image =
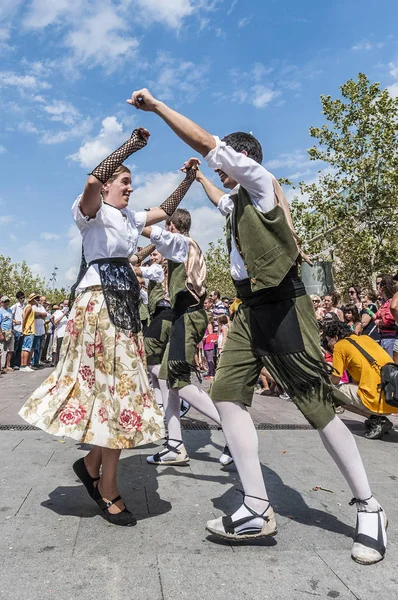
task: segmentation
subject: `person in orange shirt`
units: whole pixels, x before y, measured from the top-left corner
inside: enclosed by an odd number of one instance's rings
[[[380,395],[379,387],[381,383],[380,368],[391,361],[390,355],[376,342],[368,336],[359,336],[354,334],[347,323],[336,321],[329,324],[325,327],[323,332],[324,340],[333,354],[332,364],[335,372],[331,376],[332,383],[339,385],[339,389],[349,397],[351,403],[345,408],[369,417],[365,422],[367,428],[364,435],[368,439],[379,439],[392,428],[392,422],[385,416],[394,413],[398,413],[398,408],[386,404],[384,393]],[[348,340],[352,339],[356,343],[376,361],[378,366],[372,366],[368,359]],[[346,369],[354,383],[340,384],[340,379]]]

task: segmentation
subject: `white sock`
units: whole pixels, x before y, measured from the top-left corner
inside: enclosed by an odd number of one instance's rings
[[[323,429],[319,430],[319,434],[324,445],[345,478],[354,496],[359,499],[363,500],[372,496],[366,473],[353,435],[341,420],[336,415],[333,420],[326,425]]]
[[[243,403],[221,401],[215,401],[214,403],[220,415],[222,427],[230,450],[232,454],[245,494],[259,498],[260,500],[246,496],[245,500],[246,504],[255,511],[261,514],[267,508],[269,503],[258,454],[258,437],[251,417]],[[231,517],[235,520],[251,514],[243,504]],[[262,527],[264,520],[253,518],[250,524],[256,527]]]
[[[179,396],[193,406],[197,410],[212,420],[219,425],[221,424],[220,417],[215,405],[207,393],[192,384],[191,384],[178,390]]]

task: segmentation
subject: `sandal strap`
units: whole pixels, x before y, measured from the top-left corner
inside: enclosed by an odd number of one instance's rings
[[[231,534],[235,533],[235,528],[245,524],[250,521],[252,521],[254,517],[258,518],[262,518],[264,521],[269,522],[269,517],[265,516],[264,517],[264,513],[260,515],[245,505],[246,507],[252,514],[241,518],[234,521],[230,515],[222,517],[222,521],[224,528],[225,532]]]
[[[349,503],[350,506],[353,506],[354,504],[358,504],[360,503],[366,505],[367,505],[368,500],[369,500],[374,497],[372,496],[368,497],[370,498],[364,499],[365,500],[359,499],[354,497]]]
[[[106,508],[108,508],[110,507],[117,502],[117,501],[122,500],[121,496],[119,495],[111,501],[109,501],[105,502],[106,506]]]

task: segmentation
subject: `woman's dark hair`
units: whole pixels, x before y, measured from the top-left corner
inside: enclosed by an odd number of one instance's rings
[[[333,291],[331,294],[332,302],[333,307],[337,307],[341,299],[341,294],[338,292],[337,291]]]
[[[257,162],[261,164],[263,159],[263,155],[262,148],[260,143],[255,137],[250,134],[243,132],[237,132],[227,135],[221,140],[233,148],[237,152],[246,151],[248,156]]]
[[[381,280],[379,287],[384,293],[387,299],[389,299],[393,297],[393,296],[396,292],[396,288],[394,280],[392,276],[390,275],[384,275]]]
[[[369,289],[364,289],[362,290],[362,294],[366,295],[369,301],[373,303],[375,303],[377,299],[377,295],[373,289],[367,288]]]
[[[228,324],[228,319],[226,315],[221,315],[217,318],[217,322],[221,325],[225,325]]]
[[[347,291],[348,295],[349,298],[349,290],[352,288],[354,288],[356,292],[358,299],[362,289],[361,286],[353,284],[352,284],[348,287]]]
[[[177,209],[166,221],[166,225],[174,224],[177,230],[182,234],[189,234],[190,229],[191,225],[191,216],[189,212],[185,209]]]
[[[332,338],[337,337],[338,340],[343,339],[349,336],[353,333],[350,327],[346,323],[339,321],[329,321],[323,328],[323,342],[325,341],[327,342],[326,338]]]
[[[356,305],[352,303],[346,305],[343,310],[344,316],[344,318],[347,312],[351,312],[353,316],[353,320],[355,324],[361,321],[358,309]]]

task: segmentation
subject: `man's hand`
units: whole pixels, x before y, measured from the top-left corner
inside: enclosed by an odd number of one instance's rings
[[[193,157],[184,163],[182,168],[181,169],[182,172],[186,173],[188,168],[194,169],[196,172],[196,181],[200,181],[202,176],[202,172],[200,171],[200,167],[201,161],[197,158]]]
[[[133,93],[130,100],[129,98],[126,102],[138,109],[142,110],[146,112],[154,112],[157,108],[159,104],[159,101],[153,97],[151,93],[145,88],[134,92]]]

